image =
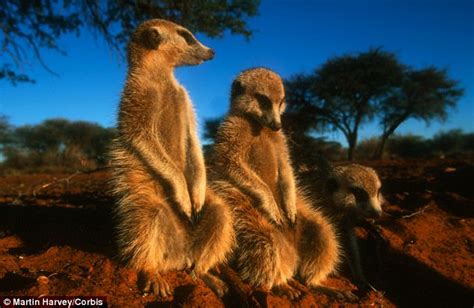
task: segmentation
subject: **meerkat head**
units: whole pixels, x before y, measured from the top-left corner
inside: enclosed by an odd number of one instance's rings
[[[281,115],[285,108],[285,95],[283,83],[280,76],[269,69],[261,68],[254,68],[241,72],[233,82],[231,92],[231,112],[234,112],[248,115],[255,119],[263,127],[267,127],[275,131],[281,130]]]
[[[132,36],[128,50],[129,62],[131,66],[140,64],[149,65],[156,63],[160,63],[168,65],[172,67],[190,65],[197,65],[214,57],[214,51],[200,43],[191,32],[185,28],[169,21],[158,19],[153,19],[145,22],[138,26]]]
[[[357,217],[375,218],[380,217],[383,213],[382,208],[383,198],[381,192],[381,182],[376,172],[371,168],[356,164],[335,167],[335,176],[330,178],[327,183],[328,191],[332,194],[332,198],[335,206],[341,207],[343,210],[354,213]]]

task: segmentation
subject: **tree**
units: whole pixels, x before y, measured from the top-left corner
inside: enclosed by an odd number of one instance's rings
[[[387,147],[389,153],[392,156],[403,158],[415,158],[430,157],[432,151],[430,141],[423,137],[416,135],[408,134],[406,135],[394,135],[390,140]]]
[[[59,153],[60,149],[65,147],[64,141],[65,137],[65,132],[70,122],[65,119],[49,119],[37,125],[27,125],[16,128],[14,132],[14,139],[17,147],[24,150],[43,154],[49,152]]]
[[[208,119],[205,121],[204,128],[204,138],[210,142],[214,142],[215,141],[218,129],[221,124],[223,120],[223,117],[217,117],[219,118]]]
[[[9,122],[7,117],[3,115],[0,115],[0,149],[2,148],[6,145],[11,142],[11,132],[12,128]]]
[[[314,94],[312,90],[313,77],[305,74],[297,74],[290,79],[284,81],[285,87],[285,96],[287,104],[287,107],[282,119],[282,123],[288,138],[297,143],[302,137],[307,135],[314,131],[319,131],[324,130],[324,126],[318,125],[322,123],[316,120],[318,116],[317,109],[319,108],[310,102],[314,100]]]
[[[407,69],[404,74],[402,83],[400,87],[396,88],[380,103],[380,107],[378,111],[380,116],[380,125],[382,128],[382,133],[380,137],[380,142],[373,156],[377,159],[381,158],[388,139],[402,123],[411,118],[425,121],[427,124],[434,120],[444,121],[448,115],[448,109],[455,107],[458,100],[463,95],[463,90],[459,87],[458,82],[448,78],[446,70],[440,70],[434,67],[429,67],[419,70]]]
[[[212,37],[220,37],[227,29],[233,34],[241,34],[248,38],[252,32],[247,26],[246,19],[256,15],[260,0],[200,0],[196,1],[182,0],[107,0],[101,1],[89,0],[4,0],[0,6],[0,38],[2,46],[0,53],[3,61],[0,65],[0,78],[9,81],[14,85],[20,82],[35,82],[32,78],[24,73],[25,67],[31,63],[31,58],[35,59],[49,72],[54,73],[43,60],[41,52],[44,48],[54,50],[62,54],[66,53],[58,44],[58,38],[67,33],[74,33],[78,36],[85,27],[103,38],[111,47],[121,52],[128,38],[136,26],[142,21],[152,18],[163,18],[179,23],[194,32],[199,32]]]
[[[50,119],[36,125],[26,125],[18,127],[11,127],[5,118],[0,118],[0,149],[5,159],[1,165],[14,169],[32,169],[48,167],[57,168],[93,168],[107,164],[107,149],[111,141],[116,135],[116,130],[112,128],[104,128],[97,124],[83,121],[71,121],[64,119]]]
[[[340,130],[344,135],[348,143],[348,159],[352,161],[357,143],[359,128],[367,121],[373,119],[380,101],[385,98],[391,89],[399,85],[402,79],[403,67],[394,54],[380,49],[372,49],[368,51],[354,55],[340,56],[330,59],[312,74],[308,75],[301,75],[291,79],[287,83],[287,91],[293,93],[299,93],[296,100],[292,94],[287,100],[289,105],[300,105],[305,117],[313,120],[313,128],[329,128]],[[307,122],[306,118],[303,123]]]
[[[432,139],[431,146],[437,153],[441,153],[443,155],[447,155],[455,153],[471,152],[474,151],[474,133],[465,133],[460,129],[453,129],[448,131],[442,131],[434,135]]]

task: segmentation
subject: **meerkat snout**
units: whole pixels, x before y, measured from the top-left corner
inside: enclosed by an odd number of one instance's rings
[[[279,131],[281,128],[281,123],[271,122],[269,126],[270,126],[270,128],[274,131]]]
[[[212,60],[215,56],[215,51],[213,49],[209,48],[208,47],[206,60]]]
[[[381,203],[378,199],[377,197],[371,197],[367,202],[363,203],[358,203],[357,206],[361,208],[361,216],[363,216],[367,218],[379,218],[383,215],[383,211],[381,207]]]
[[[278,112],[276,115],[270,114],[269,118],[266,122],[266,125],[271,129],[274,131],[278,131],[280,130],[282,126],[280,116]]]
[[[200,64],[205,61],[213,59],[215,55],[215,51],[212,49],[204,45],[198,40],[196,38],[189,30],[183,28],[178,30],[177,29],[177,33],[186,44],[184,49],[185,51],[182,55],[181,61],[183,62],[183,65],[195,65]]]
[[[381,206],[383,202],[383,200],[380,200],[378,195],[377,197],[371,198],[369,206],[369,214],[371,218],[379,218],[383,215],[383,211]]]

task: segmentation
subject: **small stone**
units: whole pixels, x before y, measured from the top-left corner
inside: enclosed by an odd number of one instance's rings
[[[37,279],[37,282],[40,284],[48,284],[49,282],[49,281],[48,277],[47,277],[43,275],[41,277],[40,275]]]

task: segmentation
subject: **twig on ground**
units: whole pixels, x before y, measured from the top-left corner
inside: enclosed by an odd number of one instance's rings
[[[417,215],[424,213],[425,210],[431,206],[431,204],[428,204],[418,211],[412,213],[407,215],[404,215],[400,218],[407,219],[405,218],[410,218]]]
[[[43,184],[39,187],[37,189],[33,189],[32,194],[35,198],[37,193],[37,192],[41,190],[51,186],[58,183],[65,182],[67,186],[68,187],[69,187],[69,183],[71,179],[80,174],[84,173],[85,172],[77,171],[76,172],[68,176],[63,178],[55,179],[53,181]]]
[[[100,171],[109,169],[109,166],[103,166],[105,167],[101,167],[91,170],[87,170],[81,171],[77,170],[72,174],[66,177],[57,179],[58,178],[54,178],[54,180],[50,182],[42,184],[42,185],[37,188],[32,190],[31,194],[35,197],[38,192],[39,191],[46,188],[59,183],[64,182],[66,183],[66,190],[70,189],[69,188],[70,180],[78,175],[83,174],[89,174]]]

